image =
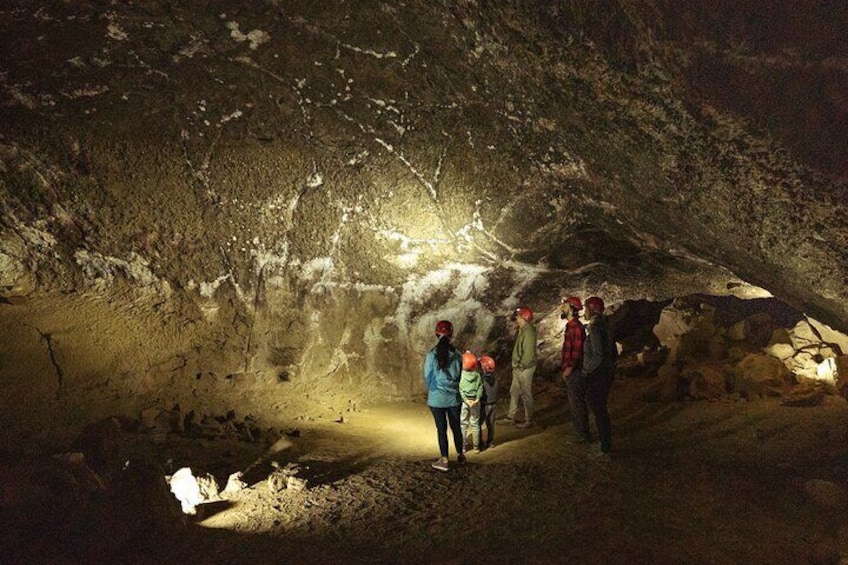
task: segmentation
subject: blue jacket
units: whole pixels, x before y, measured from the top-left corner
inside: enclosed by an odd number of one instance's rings
[[[449,363],[445,369],[438,369],[435,346],[426,354],[423,375],[425,385],[428,390],[428,405],[437,408],[447,408],[457,406],[461,404],[459,392],[459,383],[461,372],[461,355],[456,348],[451,347],[449,354]]]

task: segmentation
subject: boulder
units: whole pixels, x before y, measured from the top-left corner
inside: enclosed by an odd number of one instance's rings
[[[667,364],[661,366],[658,370],[658,379],[643,391],[642,396],[643,400],[647,402],[653,402],[679,399],[681,382],[679,380],[680,372],[676,365]]]
[[[836,358],[837,379],[844,383],[848,384],[848,355],[841,355]]]
[[[831,346],[836,351],[834,355],[839,356],[844,354],[848,356],[848,338],[845,334],[835,330],[826,325],[811,318],[807,318],[808,321],[812,328],[816,331],[823,341]]]
[[[717,333],[709,342],[707,346],[707,353],[710,360],[722,360],[727,358],[729,353],[727,344],[725,339]]]
[[[786,364],[789,370],[797,375],[812,379],[817,378],[817,369],[819,364],[823,359],[819,356],[818,349],[808,348],[798,351],[793,355],[791,359],[787,360]]]
[[[781,401],[781,406],[796,407],[808,407],[819,406],[823,404],[826,395],[824,390],[820,389],[805,389],[801,391],[795,390],[787,397]]]
[[[120,460],[123,431],[120,419],[112,417],[87,425],[83,430],[73,447],[84,455],[87,462],[94,470],[101,474],[116,470],[122,465],[123,461]]]
[[[704,365],[693,368],[690,368],[683,371],[679,377],[688,380],[689,386],[689,396],[694,399],[713,399],[724,395],[728,393],[728,374],[720,367],[709,365]]]
[[[770,396],[776,396],[781,394],[781,389],[790,383],[791,374],[783,363],[772,357],[760,354],[749,354],[734,367],[732,381],[733,389],[748,400]]]
[[[807,320],[801,320],[789,331],[793,346],[797,351],[813,345],[819,346],[822,342],[820,337]]]
[[[681,337],[690,331],[695,326],[695,315],[693,311],[689,309],[681,309],[677,307],[675,303],[663,309],[657,322],[652,331],[659,341],[661,345],[667,348],[668,352],[667,362],[671,363],[677,360],[679,344]]]
[[[773,343],[764,348],[765,353],[770,356],[780,360],[785,363],[790,361],[796,352],[792,345],[789,343]]]
[[[768,344],[774,332],[775,326],[772,316],[764,312],[760,312],[752,315],[744,320],[745,328],[745,341],[756,347],[763,347]]]
[[[160,408],[148,408],[143,410],[140,416],[140,422],[142,429],[146,430],[155,428],[156,424],[157,418],[162,411]]]
[[[170,489],[181,505],[184,514],[195,514],[197,505],[218,498],[219,492],[218,486],[214,477],[208,473],[196,476],[188,466],[180,469],[171,476],[169,482]]]
[[[845,509],[848,498],[844,489],[840,486],[830,481],[818,479],[810,479],[803,483],[802,490],[811,501],[821,506],[840,510]]]
[[[730,361],[734,362],[738,362],[742,360],[748,353],[745,348],[738,346],[733,346],[728,349],[728,357]]]
[[[746,336],[745,329],[745,322],[741,321],[734,324],[727,329],[726,336],[729,339],[733,341],[744,341]]]
[[[786,328],[779,328],[775,329],[769,342],[767,345],[767,347],[778,344],[786,344],[792,346],[793,344],[790,330]]]
[[[228,494],[238,492],[246,488],[247,488],[247,484],[242,480],[243,472],[239,471],[231,474],[228,478],[227,484],[221,494]]]

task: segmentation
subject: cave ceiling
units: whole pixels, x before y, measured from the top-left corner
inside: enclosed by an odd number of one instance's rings
[[[209,325],[211,337],[233,330],[246,357],[260,347],[267,366],[308,363],[312,344],[365,342],[367,351],[333,353],[336,367],[372,358],[384,345],[429,335],[430,322],[441,316],[468,319],[466,332],[484,346],[508,309],[522,302],[544,313],[565,293],[600,294],[612,304],[627,299],[659,300],[697,292],[775,297],[837,328],[848,329],[848,188],[847,18],[837,3],[781,2],[777,3],[612,1],[603,8],[574,2],[282,1],[246,2],[7,2],[0,10],[0,246],[0,273],[6,302],[53,293],[144,292],[171,317]],[[298,327],[310,315],[312,338],[257,338],[256,327]],[[318,314],[336,320],[358,314],[369,321],[353,329],[314,323]]]

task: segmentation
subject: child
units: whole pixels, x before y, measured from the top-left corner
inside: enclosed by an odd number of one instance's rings
[[[480,421],[485,424],[487,431],[484,447],[489,448],[494,448],[495,408],[498,398],[498,386],[494,374],[496,365],[494,359],[489,356],[485,355],[480,357],[479,362],[482,371],[483,395],[481,403],[481,408]]]
[[[472,433],[473,445],[478,453],[481,451],[480,434],[480,418],[481,400],[483,393],[483,384],[481,376],[477,369],[478,365],[477,357],[467,350],[462,356],[462,370],[459,385],[459,390],[462,401],[460,418],[463,441],[467,442],[469,425]],[[462,451],[466,452],[471,445],[467,445]]]

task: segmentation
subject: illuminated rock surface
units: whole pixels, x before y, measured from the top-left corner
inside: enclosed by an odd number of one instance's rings
[[[643,300],[661,309],[677,298],[696,294],[751,299],[773,296],[792,308],[797,318],[786,326],[769,313],[784,341],[752,344],[757,328],[767,342],[772,334],[747,313],[729,325],[710,321],[690,332],[665,331],[672,360],[663,359],[655,344],[627,361],[626,375],[642,377],[632,398],[671,402],[678,397],[736,400],[741,390],[721,390],[722,377],[739,373],[737,364],[772,363],[781,383],[750,385],[758,398],[790,382],[783,370],[803,379],[804,401],[836,410],[848,328],[848,108],[845,95],[848,24],[839,4],[617,1],[599,11],[565,2],[270,2],[123,3],[6,2],[0,10],[0,327],[0,423],[9,454],[39,447],[67,451],[83,426],[113,415],[147,419],[145,438],[165,444],[194,425],[195,437],[251,439],[257,429],[346,420],[374,401],[421,399],[420,366],[438,319],[451,319],[461,348],[492,353],[506,368],[512,340],[507,315],[520,302],[538,313],[544,378],[553,376],[563,328],[556,305],[563,294],[601,295],[614,310]],[[621,341],[648,345],[655,320]],[[238,468],[221,468],[221,484]],[[651,437],[632,438],[647,450]]]

